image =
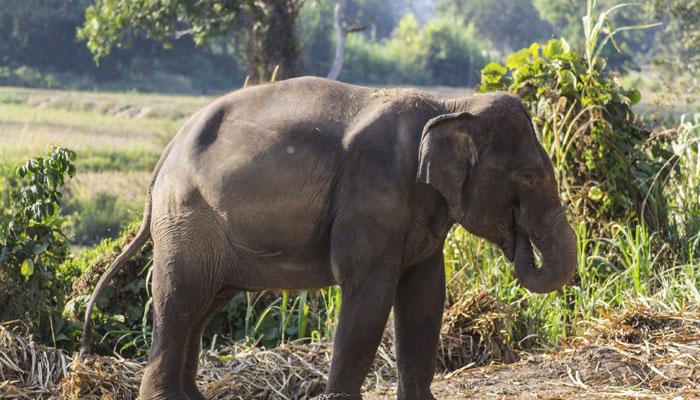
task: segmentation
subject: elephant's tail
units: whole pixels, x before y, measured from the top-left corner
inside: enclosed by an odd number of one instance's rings
[[[151,236],[150,230],[152,210],[152,191],[157,177],[162,165],[167,157],[175,140],[171,141],[163,152],[155,168],[148,190],[145,203],[143,219],[141,223],[140,228],[135,237],[102,275],[95,287],[88,302],[85,313],[83,331],[80,343],[80,348],[79,357],[89,354],[92,340],[93,326],[91,316],[97,299],[104,288],[119,270],[125,265],[127,260],[133,256],[148,240]]]
[[[80,343],[80,357],[89,354],[92,340],[93,324],[91,317],[96,300],[105,287],[119,270],[126,264],[127,260],[133,256],[148,240],[150,236],[151,204],[151,192],[149,188],[144,215],[144,217],[139,230],[134,238],[101,276],[92,293],[87,305],[85,313],[83,331]]]

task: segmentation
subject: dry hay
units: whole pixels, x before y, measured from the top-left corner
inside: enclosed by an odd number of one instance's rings
[[[67,374],[70,358],[61,351],[56,349],[47,348],[36,343],[27,337],[20,327],[16,326],[11,331],[8,327],[11,323],[2,323],[0,327],[0,399],[32,399],[43,398],[54,389],[63,376]]]
[[[209,351],[203,354],[200,366],[198,380],[201,389],[208,398],[224,400],[233,399],[295,399],[308,398],[321,393],[324,389],[330,362],[331,343],[309,343],[291,342],[269,350],[236,344],[214,351]],[[453,369],[467,365],[481,364],[512,355],[512,350],[506,345],[504,329],[509,329],[507,321],[512,315],[512,310],[488,294],[480,293],[474,296],[466,296],[454,304],[445,314],[445,324],[438,364],[447,369]],[[50,354],[60,355],[62,362],[60,371],[52,375],[51,385],[37,386],[41,389],[34,394],[38,397],[49,397],[51,393],[59,393],[62,398],[99,399],[109,398],[114,400],[136,398],[144,364],[115,357],[94,356],[71,362],[71,357],[57,350]],[[365,390],[387,385],[395,380],[396,368],[392,329],[387,329],[383,338],[370,374],[365,385]],[[21,337],[7,333],[22,343],[32,343]],[[12,352],[11,360],[16,358]]]
[[[438,398],[491,398],[491,393],[509,399],[508,393],[529,393],[550,398],[561,395],[565,398],[657,398],[665,395],[683,393],[685,399],[700,397],[700,315],[690,313],[676,314],[651,312],[643,308],[636,308],[613,318],[593,322],[585,335],[572,339],[564,348],[550,354],[524,355],[521,361],[508,365],[493,365],[497,361],[513,361],[516,356],[507,343],[514,317],[513,309],[485,293],[462,297],[446,312],[438,361],[444,371],[454,371],[440,377],[434,386]],[[144,364],[114,357],[92,356],[79,363],[59,350],[46,349],[25,338],[21,333],[0,327],[0,398],[23,399],[32,398],[106,399],[115,400],[136,398]],[[303,399],[313,397],[323,391],[327,377],[331,351],[330,343],[308,343],[292,342],[270,349],[235,344],[203,353],[198,378],[201,390],[208,398],[220,400],[239,399]],[[395,363],[392,331],[387,329],[364,390],[385,389],[395,381]],[[486,368],[467,368],[492,363]]]
[[[515,310],[510,306],[486,292],[480,292],[475,294],[462,296],[451,307],[445,311],[438,355],[438,367],[445,371],[454,371],[461,368],[486,365],[493,362],[508,363],[517,361],[517,355],[508,343],[511,336],[516,315]]]
[[[674,393],[678,391],[691,391],[700,399],[700,312],[687,312],[675,313],[650,311],[647,306],[637,305],[612,318],[608,318],[593,322],[586,333],[580,338],[575,338],[570,342],[573,348],[590,348],[597,349],[602,353],[609,353],[617,362],[607,363],[618,370],[606,366],[606,374],[593,374],[585,386],[595,386],[606,382],[621,385],[634,386],[656,393]]]
[[[198,375],[198,385],[207,398],[219,400],[240,399],[303,399],[315,396],[323,392],[330,362],[331,347],[329,343],[304,344],[292,342],[268,350],[257,347],[251,347],[235,344],[215,352],[209,351],[203,354]],[[63,398],[98,399],[108,398],[115,400],[136,398],[144,364],[111,357],[92,356],[81,362],[76,360],[71,366],[70,373],[61,383],[59,392]],[[385,356],[387,352],[384,348],[375,362],[365,388],[369,390],[394,376],[393,360]]]
[[[521,361],[511,364],[465,369],[437,377],[433,387],[436,397],[444,400],[461,399],[565,399],[570,400],[587,399],[669,399],[679,400],[700,399],[700,313],[694,312],[673,313],[655,312],[640,306],[590,323],[585,334],[571,339],[562,347],[543,354],[520,353]],[[383,399],[390,398],[383,394],[368,399]]]

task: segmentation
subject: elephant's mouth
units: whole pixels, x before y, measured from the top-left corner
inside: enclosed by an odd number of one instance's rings
[[[514,210],[512,220],[511,227],[510,231],[506,233],[506,237],[500,246],[502,251],[506,257],[510,262],[514,262],[515,258],[516,246],[516,236],[517,223],[515,214]]]
[[[515,253],[516,243],[515,234],[514,232],[505,239],[504,243],[500,246],[502,251],[506,257],[510,262],[513,262],[515,258]]]

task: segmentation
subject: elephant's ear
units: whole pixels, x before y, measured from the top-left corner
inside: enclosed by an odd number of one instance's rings
[[[428,121],[423,130],[419,151],[417,182],[430,185],[441,193],[448,203],[451,217],[458,221],[463,215],[461,204],[461,197],[462,187],[470,168],[476,161],[477,153],[470,135],[474,133],[474,116],[466,111],[438,116]]]

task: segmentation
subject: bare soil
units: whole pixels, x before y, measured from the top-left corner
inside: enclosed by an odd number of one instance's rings
[[[628,310],[613,318],[592,322],[586,334],[570,339],[564,347],[539,354],[519,353],[520,360],[514,363],[462,369],[436,377],[433,387],[434,396],[439,400],[472,399],[667,399],[679,400],[700,399],[700,319],[697,314],[654,313],[644,308]],[[373,391],[367,398],[374,400],[395,398],[395,389],[380,388]]]
[[[677,400],[700,399],[700,369],[671,361],[663,362],[664,357],[698,360],[698,346],[700,342],[696,341],[685,346],[681,344],[674,344],[655,355],[650,355],[656,363],[612,345],[590,344],[549,354],[524,356],[522,360],[514,364],[490,366],[468,369],[447,375],[438,376],[433,384],[433,393],[438,400],[477,399],[673,399]],[[365,396],[369,400],[395,399],[395,388],[380,388]]]

